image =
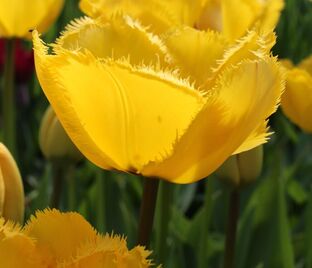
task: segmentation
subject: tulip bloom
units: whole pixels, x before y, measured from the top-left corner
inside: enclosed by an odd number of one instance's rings
[[[285,66],[288,68],[286,84],[286,90],[283,96],[282,101],[282,107],[283,111],[289,119],[305,131],[312,134],[312,120],[311,116],[312,110],[312,55],[304,60],[297,66],[292,68],[292,66],[288,61]]]
[[[105,0],[80,0],[80,7],[85,14],[94,18],[102,15],[110,17],[113,14],[120,11],[140,20],[145,26],[150,26],[153,31],[159,33],[167,31],[169,28],[184,25],[204,30],[212,30],[222,32],[230,40],[234,40],[244,35],[248,29],[251,29],[256,26],[260,26],[262,30],[269,31],[275,28],[284,5],[284,0],[267,0],[263,1],[253,0],[196,0],[192,1],[182,0],[175,0],[171,1],[163,0],[152,0],[148,1],[126,0],[117,1]]]
[[[125,239],[119,236],[102,235],[98,234],[86,220],[80,215],[76,213],[62,213],[56,210],[44,210],[46,211],[36,213],[28,222],[24,228],[10,222],[5,223],[0,217],[0,266],[3,268],[18,267],[33,268],[55,268],[60,267],[64,268],[77,267],[85,268],[116,267],[116,268],[129,267],[147,268],[151,266],[151,261],[146,258],[151,254],[142,247],[138,246],[128,251]]]
[[[117,15],[109,21],[85,18],[74,22],[53,46],[54,54],[48,55],[48,49],[40,39],[36,30],[33,34],[36,70],[41,85],[53,108],[68,134],[81,152],[95,164],[105,169],[112,169],[164,179],[177,183],[190,183],[206,177],[233,153],[250,149],[264,142],[266,138],[265,120],[275,110],[283,88],[282,71],[274,58],[269,57],[269,51],[274,41],[271,35],[263,37],[253,32],[233,47],[228,47],[217,33],[209,32],[199,32],[192,29],[183,29],[162,41],[131,18]]]
[[[45,32],[58,16],[64,4],[64,0],[19,0],[0,0],[0,37],[11,38],[24,38],[29,35],[29,31],[36,28],[41,32]]]
[[[3,217],[7,220],[11,220],[22,223],[24,218],[24,193],[22,180],[17,166],[11,154],[5,146],[0,142],[0,217]]]

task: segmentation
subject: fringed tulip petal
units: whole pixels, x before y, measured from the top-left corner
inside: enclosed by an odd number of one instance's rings
[[[170,73],[155,70],[151,67],[134,67],[125,61],[115,61],[111,60],[99,61],[90,54],[79,54],[66,51],[56,56],[47,55],[44,47],[36,33],[34,33],[35,51],[37,73],[42,86],[55,111],[67,132],[81,152],[93,162],[104,168],[114,168],[125,171],[137,173],[147,162],[160,158],[172,149],[174,141],[182,135],[203,105],[205,100],[199,91],[195,90],[187,81],[180,80]]]
[[[26,235],[35,239],[37,248],[41,255],[45,257],[46,263],[51,266],[47,267],[53,267],[56,263],[65,261],[72,256],[75,256],[77,249],[85,243],[95,240],[97,235],[96,232],[88,222],[80,215],[76,213],[61,213],[56,210],[44,210],[46,211],[36,213],[28,222],[23,231]]]
[[[43,263],[40,258],[40,256],[36,250],[35,245],[35,241],[22,233],[20,229],[20,226],[16,225],[11,222],[5,222],[3,218],[0,218],[0,267],[5,268],[21,267],[26,268],[40,268],[45,267]]]
[[[287,76],[286,90],[282,97],[282,108],[285,114],[296,124],[301,128],[307,132],[312,133],[312,117],[310,116],[312,112],[312,76],[306,70],[302,69],[295,68],[288,71]]]
[[[211,76],[213,69],[217,67],[217,60],[221,59],[227,46],[227,43],[221,35],[215,32],[209,31],[199,31],[189,27],[185,27],[177,29],[165,37],[165,42],[172,57],[173,64],[181,70],[181,75],[185,77],[190,77],[198,87],[201,85]]]
[[[85,244],[77,250],[77,254],[63,263],[61,267],[66,268],[72,268],[77,267],[86,268],[90,267],[94,268],[109,267],[119,268],[130,267],[137,267],[146,268],[151,266],[151,261],[147,259],[151,252],[145,250],[141,247],[138,246],[133,249],[129,251],[127,247],[126,241],[124,238],[117,236],[112,236],[108,235],[102,236],[98,235],[96,239]]]
[[[260,122],[266,118],[269,112],[276,109],[278,99],[283,89],[281,70],[274,59],[266,59],[268,60],[250,61],[244,62],[235,67],[226,70],[218,81],[214,90],[215,94],[210,97],[205,107],[198,115],[189,128],[175,146],[173,151],[166,159],[162,159],[158,162],[152,162],[142,170],[143,175],[148,176],[157,176],[178,183],[188,183],[193,182],[206,176],[212,172],[231,154],[237,149],[257,126]]]
[[[64,0],[32,0],[31,2],[24,0],[2,0],[0,4],[0,36],[8,38],[15,37],[23,38],[29,36],[29,31],[38,28],[41,32],[46,30],[55,19],[60,12],[63,6]]]
[[[108,21],[103,18],[95,20],[87,17],[73,21],[66,29],[58,40],[56,45],[54,45],[54,51],[57,53],[65,48],[65,49],[73,51],[78,51],[86,49],[98,58],[105,58],[110,57],[115,59],[124,58],[129,58],[132,64],[164,64],[169,56],[165,47],[159,37],[148,32],[146,30],[139,22],[134,20],[127,16],[116,15]]]

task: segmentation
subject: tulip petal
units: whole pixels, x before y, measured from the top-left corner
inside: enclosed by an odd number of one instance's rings
[[[61,10],[64,0],[34,0],[30,3],[25,0],[1,0],[0,17],[0,36],[9,38],[10,37],[19,37],[23,38],[29,35],[29,30],[32,30],[39,27],[41,31],[46,31],[48,26],[52,23]]]
[[[0,218],[0,267],[6,268],[15,267],[32,268],[36,268],[45,267],[41,261],[38,253],[35,248],[35,242],[30,238],[24,235],[20,230],[20,226],[16,225],[11,222],[5,222],[3,218]]]
[[[14,159],[11,154],[5,146],[0,142],[0,173],[2,173],[2,177],[4,186],[4,196],[5,196],[2,214],[3,217],[8,220],[13,220],[13,221],[22,223],[24,218],[25,203],[24,198],[24,190],[21,176],[18,168]]]
[[[303,61],[302,60],[298,66],[300,68],[306,70],[312,77],[312,55],[306,58]]]
[[[123,16],[119,14],[115,16],[108,21],[103,18],[95,20],[87,17],[73,21],[67,27],[54,46],[54,52],[57,53],[65,49],[73,51],[77,51],[85,49],[89,50],[95,57],[100,58],[107,58],[107,57],[116,59],[123,58],[128,58],[131,54],[131,64],[159,64],[164,65],[169,56],[165,46],[159,38],[146,30],[139,22],[134,20],[127,16]]]
[[[283,7],[283,0],[254,1],[236,0],[221,0],[223,34],[224,33],[230,40],[234,40],[241,37],[246,33],[246,30],[251,30],[258,22],[261,29],[266,32],[274,29],[276,25]]]
[[[312,119],[310,115],[312,112],[312,76],[308,72],[303,69],[295,68],[287,72],[287,79],[286,88],[285,92],[282,97],[282,108],[285,114],[296,124],[306,131],[312,134]]]
[[[155,67],[134,67],[125,61],[116,61],[112,60],[100,61],[95,58],[89,53],[84,54],[65,51],[56,56],[46,55],[46,50],[35,31],[34,35],[35,57],[36,67],[39,80],[60,121],[75,144],[87,158],[99,166],[107,169],[112,168],[130,172],[136,172],[149,161],[159,158],[168,151],[170,151],[175,140],[180,137],[201,108],[205,101],[200,92],[195,90],[187,81],[178,79],[174,74],[152,69]]]
[[[258,125],[256,128],[240,146],[233,154],[238,154],[252,149],[258,146],[259,145],[266,143],[269,139],[269,136],[274,133],[270,132],[268,132],[269,129],[268,124],[268,120],[265,120],[265,121]]]
[[[177,183],[190,183],[203,178],[214,171],[219,166],[237,149],[257,126],[266,118],[269,111],[275,110],[278,101],[283,88],[281,70],[275,59],[267,59],[256,61],[246,61],[234,67],[227,69],[218,80],[214,90],[216,93],[211,95],[205,107],[197,116],[189,128],[175,146],[173,151],[169,154],[167,158],[157,162],[151,162],[142,170],[142,174],[146,176],[156,176]]]
[[[95,240],[97,235],[96,232],[92,227],[80,214],[72,212],[73,213],[62,213],[56,210],[49,210],[47,209],[42,212],[37,212],[28,222],[24,229],[24,233],[30,237],[34,238],[36,241],[36,246],[42,256],[44,256],[47,263],[52,267],[55,263],[64,261],[76,254],[79,247],[84,243]]]
[[[227,43],[223,37],[218,33],[210,31],[199,31],[189,27],[183,27],[176,30],[165,37],[165,42],[171,55],[173,56],[173,64],[181,69],[181,75],[185,77],[189,76],[196,84],[196,86],[200,86],[211,76],[213,69],[217,67],[217,60],[222,58],[227,45]]]

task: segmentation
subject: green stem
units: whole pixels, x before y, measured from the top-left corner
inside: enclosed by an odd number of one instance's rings
[[[51,208],[59,208],[61,197],[62,190],[63,184],[63,170],[60,164],[58,163],[52,162],[53,181],[53,187],[52,191],[51,204],[50,203]]]
[[[201,234],[199,243],[198,264],[198,268],[206,268],[207,266],[207,243],[208,233],[213,205],[213,201],[212,197],[213,191],[213,183],[212,178],[207,178],[205,184],[205,189],[204,210],[204,216],[202,221]]]
[[[14,157],[17,158],[16,151],[16,110],[15,112],[16,105],[15,101],[14,80],[14,74],[15,68],[14,64],[15,40],[13,39],[7,39],[6,42],[5,58],[4,75],[4,84],[2,101],[3,111],[3,140],[6,145],[11,152]]]
[[[168,251],[166,240],[167,240],[171,211],[173,199],[174,191],[174,185],[171,183],[165,181],[161,181],[159,187],[159,191],[157,201],[157,211],[156,215],[157,219],[156,232],[156,243],[155,252],[157,256],[158,262],[164,264],[166,259],[166,255]]]
[[[229,204],[228,219],[226,235],[225,251],[224,258],[224,268],[234,268],[235,254],[236,233],[239,214],[239,194],[238,190],[233,190],[230,194]]]
[[[97,192],[97,227],[98,231],[103,233],[105,231],[106,227],[106,218],[105,220],[106,213],[105,215],[106,209],[106,200],[105,195],[106,197],[105,188],[105,180],[110,179],[103,176],[104,175],[103,171],[99,169],[97,172],[96,180]]]
[[[76,207],[76,182],[74,176],[73,177],[74,166],[70,164],[67,171],[67,175],[68,193],[68,210],[70,211],[74,211]]]
[[[143,196],[141,205],[139,225],[138,232],[138,245],[148,247],[149,245],[153,225],[154,215],[156,205],[159,180],[157,179],[148,178],[144,178],[144,185]]]

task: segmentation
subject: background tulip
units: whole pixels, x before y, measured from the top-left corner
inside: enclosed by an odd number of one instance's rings
[[[11,220],[22,223],[24,218],[24,192],[22,180],[17,166],[11,154],[5,146],[0,142],[0,207],[0,216],[4,217],[7,220]]]

